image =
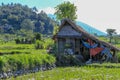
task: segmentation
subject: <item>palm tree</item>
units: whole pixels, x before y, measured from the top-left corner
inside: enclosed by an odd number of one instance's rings
[[[111,43],[113,38],[113,35],[116,34],[116,29],[107,29],[106,31],[109,37],[109,43]]]

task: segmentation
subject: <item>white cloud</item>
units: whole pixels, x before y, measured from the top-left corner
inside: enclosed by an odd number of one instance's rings
[[[120,34],[120,9],[119,11],[120,5],[119,6],[120,1],[118,0],[74,0],[73,3],[77,6],[78,12],[77,10],[78,20],[81,21],[82,21],[92,26],[93,26],[98,29],[105,32],[107,30],[105,29],[111,28],[116,29],[119,34]]]
[[[55,10],[55,9],[51,7],[47,7],[47,8],[40,9],[39,8],[38,13],[42,11],[42,9],[45,13],[50,14],[54,14]]]
[[[65,1],[69,1],[75,4],[76,7],[77,5],[77,12],[78,18],[77,20],[81,21],[90,25],[97,29],[102,30],[100,31],[106,32],[106,29],[111,28],[116,29],[119,34],[120,34],[120,9],[119,11],[120,5],[119,6],[120,0],[62,0]],[[40,11],[42,10],[44,11],[48,14],[54,14],[55,10],[54,8],[50,7],[42,9],[38,10]]]

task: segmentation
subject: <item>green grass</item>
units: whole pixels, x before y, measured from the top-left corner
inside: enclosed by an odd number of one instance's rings
[[[99,37],[97,38],[103,41],[108,42],[109,42],[109,38],[103,37]],[[120,38],[117,39],[117,44],[113,44],[115,46],[119,48],[120,48]],[[113,43],[115,42],[113,38],[112,41],[113,39]]]
[[[0,55],[9,54],[14,54],[25,53],[29,53],[27,54],[32,53],[46,53],[46,50],[44,49],[37,49],[36,51],[35,46],[35,44],[15,44],[14,42],[12,43],[8,43],[0,44]]]
[[[5,72],[9,70],[16,70],[24,68],[29,69],[33,68],[39,65],[40,67],[40,65],[49,64],[55,63],[55,58],[52,56],[48,54],[47,53],[45,49],[35,49],[35,44],[15,44],[15,42],[8,42],[6,43],[0,43],[0,73],[1,71],[5,71]]]
[[[29,51],[34,49],[34,44],[22,44],[8,43],[3,43],[5,44],[0,44],[0,53],[2,54],[6,54],[19,53],[29,53],[31,52]]]
[[[17,44],[13,41],[9,42],[4,43],[6,42],[0,42],[0,55],[7,54],[12,54],[25,53],[34,53],[45,52],[45,51],[47,48],[48,47],[53,45],[53,40],[49,39],[45,39],[47,40],[44,40],[44,42],[42,42],[44,48],[42,49],[37,49],[35,48],[35,44]]]
[[[41,71],[39,72],[26,75],[20,76],[16,78],[7,79],[10,80],[119,80],[120,78],[120,64],[115,64],[107,63],[103,63],[105,64],[100,65],[102,64],[95,64],[79,67],[64,67],[56,68],[52,70],[45,71]],[[25,56],[24,53],[25,53],[29,53],[33,55],[35,55],[35,54],[40,53],[44,53],[42,54],[46,53],[46,50],[42,49],[38,49],[38,50],[35,49],[35,45],[33,44],[15,44],[15,42],[11,42],[7,43],[0,43],[0,53],[7,54],[15,53],[16,54],[14,55],[8,55],[8,56],[13,58],[12,60],[16,61],[16,59],[22,60],[20,62],[22,65],[21,66],[26,68],[26,64],[28,69],[29,64],[27,65],[26,63],[31,63],[29,60],[31,59],[29,55],[28,57],[29,59],[26,58],[27,56],[28,55],[30,54],[26,54],[26,55],[26,57],[22,58],[18,58],[19,57],[21,57]],[[0,67],[4,68],[3,69],[4,70],[5,70],[10,67],[10,66],[9,62],[7,66],[6,64]],[[35,61],[38,57],[41,55],[36,55],[37,57],[33,56]],[[114,45],[120,48],[120,44],[116,44],[118,45]],[[17,54],[19,53],[23,53],[19,56],[16,55]],[[119,58],[120,61],[120,51],[118,54]],[[48,61],[50,60],[46,59],[45,58],[46,62],[50,62]],[[49,45],[46,42],[45,46]],[[6,63],[6,59],[4,62],[3,60],[3,63]],[[33,61],[33,63],[37,63],[35,62]],[[40,64],[42,63],[36,62]],[[15,58],[13,57],[18,57],[17,58]],[[5,67],[6,67],[8,68],[5,69]],[[103,40],[106,41],[106,39]],[[25,59],[26,59],[26,61],[25,63]],[[16,69],[15,65],[13,68],[15,67]],[[51,43],[53,42],[48,42]],[[2,56],[4,56],[3,54]],[[2,60],[0,61],[2,62]],[[42,60],[42,57],[41,58]]]
[[[42,71],[37,73],[27,74],[29,75],[20,76],[16,78],[10,78],[13,80],[119,80],[120,78],[120,64],[116,64],[107,63],[103,64],[94,64],[86,66],[76,67],[66,67],[56,68],[52,70],[46,71]]]
[[[46,53],[46,54],[41,53],[37,54],[39,53],[35,53],[33,54],[18,54],[8,55],[0,56],[0,72],[6,72],[10,70],[13,71],[25,69],[30,70],[28,69],[32,69],[38,66],[43,66],[41,65],[49,64],[50,65],[55,63],[55,58],[52,56]]]
[[[108,42],[108,38],[101,36],[102,37],[97,37],[98,39],[103,41]]]
[[[120,48],[120,44],[116,44],[115,46],[119,48]]]

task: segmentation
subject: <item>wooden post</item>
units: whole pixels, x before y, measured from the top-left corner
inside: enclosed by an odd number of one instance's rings
[[[57,37],[56,42],[57,51],[59,54],[59,39]]]
[[[73,43],[72,42],[73,46],[73,53],[75,53],[75,39],[72,39]]]
[[[90,54],[90,59],[92,59],[92,57],[91,53],[90,52]],[[90,41],[90,46],[92,45],[91,39]],[[91,50],[91,49],[90,47],[90,51],[91,52],[93,52]]]

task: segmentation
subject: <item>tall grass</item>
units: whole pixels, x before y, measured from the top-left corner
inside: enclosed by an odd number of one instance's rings
[[[103,64],[94,64],[85,66],[77,67],[65,67],[57,68],[52,70],[41,72],[36,73],[23,76],[21,76],[14,79],[18,80],[29,80],[27,79],[32,80],[30,79],[39,80],[119,80],[120,78],[120,64],[116,64],[107,63]]]
[[[40,66],[46,64],[51,64],[55,63],[55,58],[52,56],[46,53],[47,54],[38,53],[40,54],[36,53],[32,53],[34,54],[20,54],[6,55],[0,56],[0,70],[1,68],[0,72],[6,72],[10,70],[13,71],[24,69],[30,69],[36,67],[36,66]]]

